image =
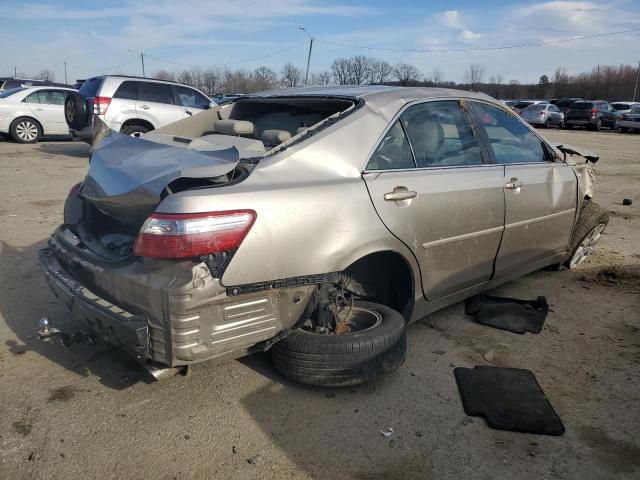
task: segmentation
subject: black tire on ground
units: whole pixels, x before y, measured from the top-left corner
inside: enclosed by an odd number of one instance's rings
[[[65,97],[64,110],[65,120],[70,129],[76,130],[80,130],[86,126],[89,114],[85,98],[77,92],[71,92]]]
[[[550,123],[548,118],[545,122],[544,121],[543,127],[548,129],[550,127]]]
[[[9,129],[12,137],[17,143],[35,143],[42,137],[42,129],[39,123],[34,119],[27,117],[19,117],[12,122]]]
[[[578,220],[573,230],[567,257],[560,263],[549,266],[548,269],[557,271],[563,268],[572,268],[570,264],[572,259],[578,248],[595,227],[601,224],[607,225],[609,221],[609,212],[596,203],[590,200],[584,200]]]
[[[286,377],[303,383],[321,386],[344,386],[361,384],[398,369],[404,362],[406,355],[406,326],[402,315],[393,309],[376,303],[361,301],[354,301],[354,313],[377,318],[377,323],[368,329],[340,335],[314,333],[297,328],[289,335],[275,344],[271,350],[274,366]]]
[[[139,125],[133,125],[126,127],[121,130],[121,133],[131,136],[138,136],[141,134],[146,133],[150,131],[149,129],[143,126]]]
[[[598,131],[600,131],[602,126],[602,122],[599,118],[594,126],[593,125],[593,130]]]

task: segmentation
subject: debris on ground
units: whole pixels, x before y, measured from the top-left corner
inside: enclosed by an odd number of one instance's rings
[[[252,464],[250,465],[255,465],[261,462],[262,462],[263,458],[261,455],[256,455],[247,459],[247,463]]]
[[[640,292],[640,265],[634,265],[626,266],[614,265],[595,270],[589,271],[582,275],[581,279],[583,282],[594,283],[604,286],[610,286],[622,289],[631,287]]]
[[[379,431],[385,438],[389,438],[393,433],[393,427],[388,427],[388,429],[386,430],[379,430]]]

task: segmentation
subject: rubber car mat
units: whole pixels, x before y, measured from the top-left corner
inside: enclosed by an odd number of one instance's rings
[[[484,416],[489,427],[496,429],[548,435],[560,435],[564,433],[564,426],[537,381],[533,373],[528,370],[487,366],[477,366],[473,369],[459,367],[454,369],[454,373],[461,397],[465,413],[470,416]]]
[[[474,317],[476,322],[496,328],[522,334],[526,332],[538,333],[542,330],[549,308],[546,298],[541,296],[532,301],[485,295],[478,295],[467,299],[465,306],[465,314]]]

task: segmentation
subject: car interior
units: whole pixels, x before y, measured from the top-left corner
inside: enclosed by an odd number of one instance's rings
[[[246,97],[212,109],[198,115],[147,134],[157,142],[202,150],[224,149],[234,146],[239,150],[241,158],[258,156],[294,139],[300,138],[308,130],[333,116],[344,112],[354,106],[354,101],[346,99],[306,97],[259,98]]]

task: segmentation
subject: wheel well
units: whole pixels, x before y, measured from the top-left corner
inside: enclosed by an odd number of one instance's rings
[[[41,134],[44,134],[44,130],[42,125],[39,121],[32,117],[26,116],[20,116],[15,119],[11,122],[10,129],[21,120],[26,119],[32,121],[37,125],[39,129]]]
[[[121,132],[123,132],[125,128],[127,128],[133,126],[140,126],[146,128],[150,131],[155,129],[155,127],[149,122],[145,120],[134,118],[135,119],[130,119],[125,121],[122,125],[120,131]]]
[[[399,253],[391,251],[385,251],[369,254],[353,263],[342,272],[348,277],[347,289],[358,296],[387,306],[401,313],[407,322],[410,318],[413,310],[414,298],[414,278],[413,273],[408,263]]]

